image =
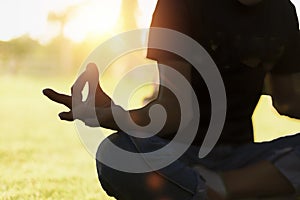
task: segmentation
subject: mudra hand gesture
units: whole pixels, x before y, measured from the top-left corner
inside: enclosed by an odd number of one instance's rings
[[[53,90],[48,88],[43,90],[44,95],[53,101],[64,105],[71,110],[67,112],[60,112],[59,116],[61,120],[72,121],[76,119],[83,121],[86,125],[91,126],[98,126],[100,125],[98,121],[99,117],[99,112],[104,114],[111,110],[110,107],[113,102],[109,96],[104,92],[100,86],[99,81],[99,73],[96,65],[92,63],[89,63],[85,71],[79,76],[73,85],[71,89],[71,96],[59,93]],[[86,84],[88,82],[89,90],[88,95],[86,100],[83,100],[82,92]],[[95,109],[97,109],[97,115],[96,117]]]

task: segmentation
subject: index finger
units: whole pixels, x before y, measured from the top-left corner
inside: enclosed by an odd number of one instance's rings
[[[43,94],[49,98],[49,99],[53,101],[64,105],[71,109],[72,109],[72,97],[68,95],[58,93],[55,91],[51,89],[48,88],[43,90]]]

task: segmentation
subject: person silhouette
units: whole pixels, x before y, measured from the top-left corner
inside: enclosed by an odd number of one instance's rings
[[[143,199],[147,200],[220,199],[232,199],[273,197],[295,199],[300,193],[300,134],[279,138],[269,142],[255,143],[253,137],[252,114],[261,94],[268,94],[272,96],[274,106],[280,114],[300,119],[300,39],[298,19],[295,8],[289,0],[276,1],[262,0],[158,0],[152,19],[151,27],[167,28],[187,35],[202,45],[216,63],[223,79],[227,97],[227,112],[224,128],[216,146],[205,158],[199,158],[197,153],[203,141],[209,122],[211,104],[208,90],[203,80],[191,64],[179,56],[166,51],[149,48],[147,57],[158,62],[160,82],[167,81],[179,87],[178,82],[163,71],[162,65],[170,66],[184,76],[191,84],[197,96],[201,110],[201,119],[196,137],[191,147],[177,160],[165,168],[147,173],[129,173],[113,169],[96,160],[99,181],[108,194],[122,200],[132,200]],[[118,131],[107,138],[122,149],[138,153],[153,151],[167,145],[176,133],[180,119],[179,105],[173,93],[160,84],[158,97],[142,108],[133,110],[126,110],[115,104],[111,98],[103,92],[99,84],[97,66],[92,62],[74,84],[71,95],[60,94],[51,89],[44,89],[44,94],[52,100],[68,107],[71,111],[60,113],[60,119],[70,121],[74,120],[73,113],[76,109],[76,119],[82,120],[88,126],[99,126]],[[164,107],[168,116],[164,127],[157,135],[147,139],[135,138],[122,131],[114,119],[111,107],[117,107],[120,114],[128,113],[131,119],[124,118],[124,124],[132,120],[141,127],[151,123],[148,113],[151,107],[157,103]],[[88,99],[95,99],[95,105],[82,101],[81,92],[87,81],[95,90],[89,94]],[[100,144],[97,156],[110,156],[105,141]],[[149,42],[171,40],[168,38],[157,38],[150,31]],[[96,108],[98,120],[95,122],[90,114],[90,108]],[[186,107],[193,119],[193,106]],[[157,159],[167,158],[167,154]]]

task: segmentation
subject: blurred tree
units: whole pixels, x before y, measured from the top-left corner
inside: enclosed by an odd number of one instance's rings
[[[138,0],[122,0],[120,14],[119,19],[119,23],[122,30],[123,31],[129,30],[137,28],[136,14],[137,14],[139,8],[138,5]]]
[[[17,74],[21,69],[25,67],[25,63],[26,59],[32,55],[36,50],[36,49],[40,47],[39,43],[37,41],[33,40],[27,35],[22,35],[24,36],[19,37],[8,42],[1,42],[0,45],[0,51],[1,67],[3,71],[7,71],[12,74]]]
[[[61,12],[49,12],[48,17],[48,22],[53,23],[59,23],[60,28],[59,29],[59,33],[56,39],[56,41],[60,44],[57,50],[58,50],[60,54],[58,59],[59,59],[60,67],[67,73],[71,72],[74,67],[72,62],[73,58],[72,53],[72,46],[71,41],[64,36],[64,30],[67,23],[74,15],[78,10],[80,6],[78,3],[77,5],[73,5],[68,7]]]
[[[70,19],[78,10],[80,6],[79,4],[75,5],[69,6],[67,8],[60,12],[50,12],[49,11],[47,20],[50,22],[59,23],[60,27],[59,33],[59,37],[64,38],[64,30],[65,26]]]

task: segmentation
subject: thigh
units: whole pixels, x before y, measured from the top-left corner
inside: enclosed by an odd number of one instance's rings
[[[160,170],[146,173],[128,173],[113,169],[101,163],[97,160],[97,164],[98,176],[103,188],[106,190],[108,194],[122,200],[125,199],[131,200],[140,199],[150,200],[157,199],[204,199],[205,193],[205,186],[204,182],[194,170],[185,163],[179,160]],[[154,151],[162,147],[167,144],[167,142],[157,137],[149,139],[137,139],[129,137],[127,134],[120,132],[110,136],[107,140],[109,140],[117,146],[127,151],[137,153]],[[97,158],[104,156],[110,156],[110,152],[105,146],[107,141],[105,141],[100,144],[97,154]],[[126,158],[122,158],[119,162],[126,162]],[[164,155],[161,155],[159,159],[164,159]]]
[[[257,143],[250,144],[245,146],[246,147],[242,147],[235,152],[235,157],[242,160],[244,156],[245,157],[248,158],[243,163],[242,161],[240,165],[248,165],[254,162],[257,162],[263,160],[267,160],[271,162],[276,162],[276,160],[291,153],[296,151],[299,152],[300,144],[300,134],[295,134],[297,135],[288,136],[280,138],[277,139],[269,142]],[[242,155],[238,155],[240,151]]]
[[[208,168],[219,171],[223,171],[232,170],[240,168],[251,165],[264,160],[274,162],[281,157],[287,155],[292,152],[297,153],[300,157],[300,133],[295,135],[283,137],[269,142],[256,143],[252,143],[233,147],[234,146],[217,146],[206,158],[198,160],[198,164],[202,164]]]

